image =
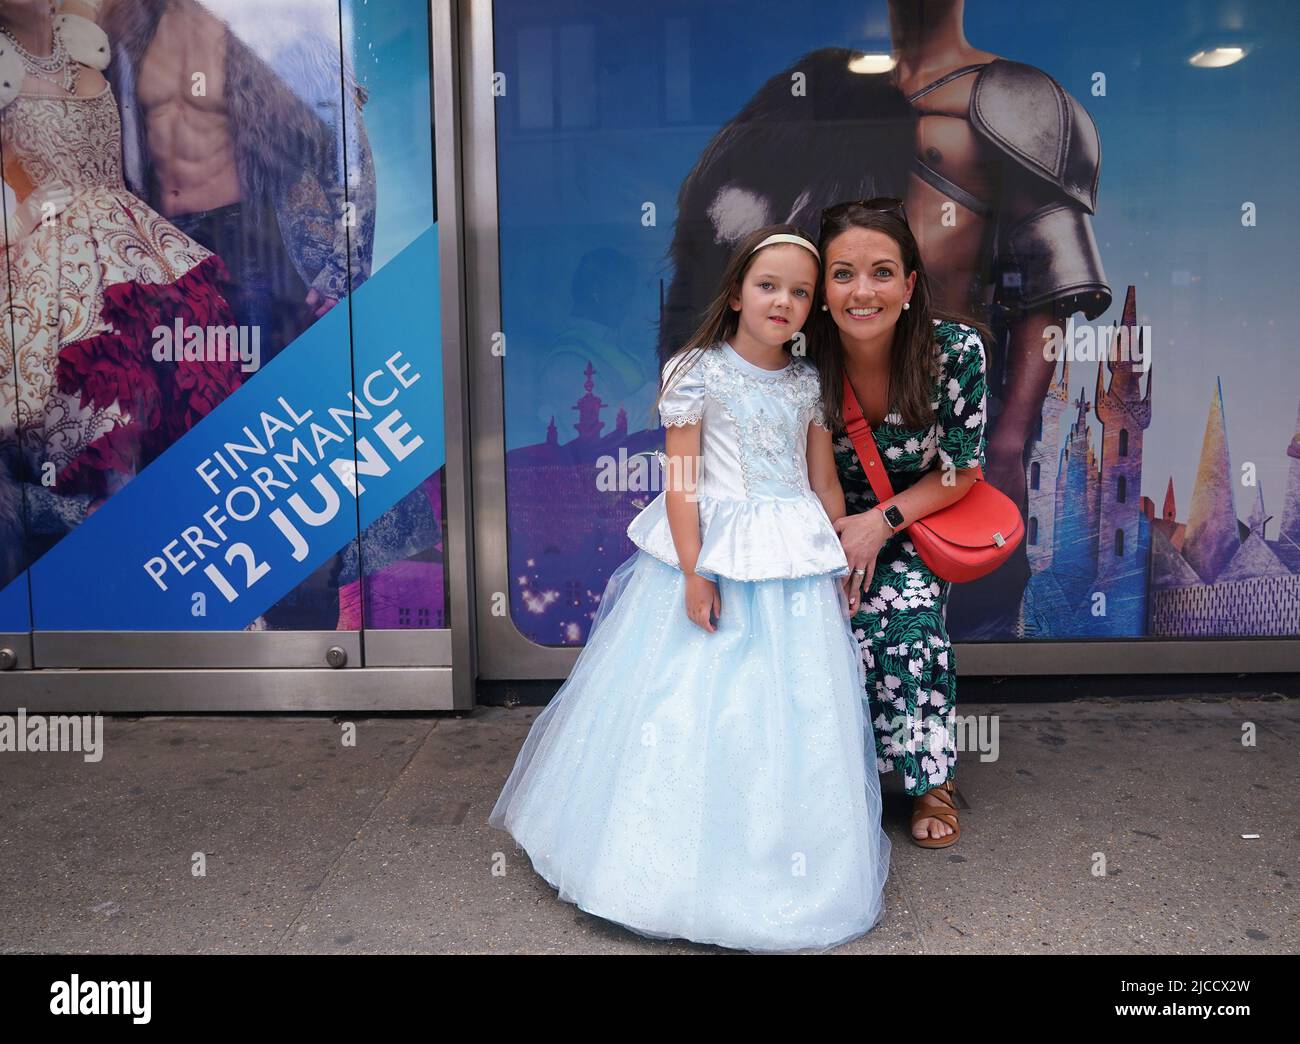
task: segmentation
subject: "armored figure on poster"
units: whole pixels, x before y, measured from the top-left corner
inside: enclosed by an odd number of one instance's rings
[[[1078,311],[1095,320],[1111,305],[1111,294],[1091,227],[1100,175],[1100,144],[1096,128],[1084,107],[1044,70],[970,47],[963,36],[961,0],[922,5],[911,0],[892,0],[890,8],[897,63],[893,76],[917,116],[916,144],[906,194],[907,207],[924,258],[935,280],[939,305],[988,321],[995,333],[989,361],[990,419],[987,478],[1027,512],[1026,445],[1033,437],[1056,363],[1043,352],[1044,334]],[[962,638],[998,638],[1018,633],[1020,604],[1030,573],[1025,543],[1001,569],[977,581],[954,587],[947,618],[949,631]]]
[[[971,47],[963,35],[963,0],[890,0],[894,69],[884,74],[855,72],[855,52],[831,47],[808,53],[768,80],[736,117],[719,131],[681,187],[672,255],[675,269],[658,338],[661,360],[681,342],[701,299],[699,289],[716,277],[730,244],[755,226],[783,219],[812,229],[822,208],[842,200],[877,195],[902,197],[942,308],[986,322],[996,335],[989,347],[989,432],[986,477],[1026,510],[1025,448],[1036,427],[1055,364],[1042,351],[1044,330],[1080,310],[1094,320],[1110,306],[1111,294],[1090,224],[1097,202],[1101,150],[1095,126],[1082,105],[1045,71]],[[955,589],[949,608],[949,628],[958,639],[1005,637],[1015,632],[1029,568],[1023,545],[1001,570]]]

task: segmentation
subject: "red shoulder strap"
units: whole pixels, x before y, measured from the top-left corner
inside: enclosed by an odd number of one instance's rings
[[[846,425],[846,431],[852,441],[864,470],[880,504],[893,495],[893,489],[873,436],[846,373],[844,379],[844,398],[843,409]],[[976,465],[976,481],[985,481],[982,469]]]
[[[844,396],[843,409],[846,425],[846,431],[852,441],[859,460],[878,501],[883,503],[893,496],[893,489],[870,428],[846,373],[844,377]]]

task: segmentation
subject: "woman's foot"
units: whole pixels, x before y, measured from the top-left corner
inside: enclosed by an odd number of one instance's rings
[[[915,843],[922,847],[932,848],[945,847],[955,843],[960,834],[955,803],[955,785],[952,779],[917,796],[914,800],[912,816],[912,835]]]

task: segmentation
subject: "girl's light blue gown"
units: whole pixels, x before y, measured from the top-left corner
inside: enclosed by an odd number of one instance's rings
[[[725,341],[685,358],[685,374],[660,401],[664,424],[703,422],[698,498],[703,543],[695,571],[717,581],[722,609],[712,634],[685,616],[684,585],[661,494],[632,521],[627,532],[639,549],[612,573],[586,643],[562,688],[536,719],[488,822],[510,833],[562,899],[645,936],[691,940],[753,951],[818,950],[842,943],[870,930],[881,915],[891,845],[880,826],[880,790],[864,688],[864,670],[840,583],[849,570],[838,537],[808,482],[806,442],[809,423],[822,424],[816,371],[801,357],[775,372],[748,363]]]

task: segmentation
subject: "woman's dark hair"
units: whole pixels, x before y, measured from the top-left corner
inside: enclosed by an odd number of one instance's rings
[[[933,323],[935,319],[964,323],[975,329],[988,347],[992,339],[986,327],[971,317],[934,307],[930,282],[917,243],[900,208],[893,210],[870,209],[859,201],[838,204],[824,210],[818,248],[825,260],[829,243],[852,227],[882,232],[898,243],[904,278],[915,271],[917,277],[908,308],[903,311],[895,327],[890,359],[890,399],[886,411],[899,413],[909,428],[929,427],[934,421],[933,393],[937,370]],[[811,359],[820,373],[822,406],[833,431],[844,428],[843,404],[844,352],[834,320],[818,306],[805,327]],[[824,289],[819,281],[817,301],[825,300]],[[829,277],[824,267],[822,279]]]
[[[836,201],[906,193],[916,142],[917,113],[888,73],[858,73],[849,71],[856,52],[843,48],[821,48],[800,55],[787,67],[771,75],[736,114],[715,133],[680,186],[668,263],[673,271],[661,303],[656,355],[660,368],[693,332],[702,308],[716,288],[741,229],[781,221],[801,226],[815,239],[822,210]],[[792,91],[792,78],[802,81],[806,90]]]
[[[664,394],[697,362],[704,352],[717,346],[721,340],[732,338],[738,328],[739,314],[730,307],[730,299],[740,293],[745,274],[762,251],[754,252],[755,246],[770,235],[780,233],[795,235],[812,243],[812,238],[804,230],[793,224],[774,224],[759,228],[743,236],[737,243],[723,272],[716,294],[704,311],[702,319],[689,339],[669,356],[668,362],[675,361],[651,408],[652,424],[657,423],[657,408]],[[820,299],[818,295],[819,278],[813,292],[811,317],[816,310]],[[815,263],[817,259],[809,252]]]

